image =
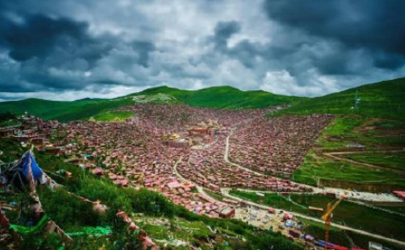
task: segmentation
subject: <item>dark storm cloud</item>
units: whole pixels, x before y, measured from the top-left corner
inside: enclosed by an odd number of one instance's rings
[[[376,0],[372,1],[364,0],[351,0],[333,1],[313,0],[309,1],[291,0],[287,1],[279,0],[267,0],[265,3],[265,9],[270,19],[278,22],[283,25],[301,30],[310,35],[317,37],[316,39],[328,39],[339,42],[345,47],[344,50],[357,50],[361,49],[366,50],[370,53],[378,54],[374,62],[376,67],[395,69],[403,65],[405,61],[405,47],[403,42],[405,39],[405,31],[404,27],[405,19],[405,15],[400,14],[401,10],[405,10],[405,1],[399,0]],[[339,51],[334,57],[330,57],[327,63],[331,66],[344,64],[345,59]],[[325,73],[335,73],[330,71],[330,66],[325,66]],[[341,73],[346,73],[343,66]]]
[[[44,93],[50,93],[58,97],[74,98],[76,92],[81,95],[111,97],[148,86],[165,85],[189,89],[228,84],[243,89],[263,89],[277,93],[310,96],[320,95],[370,82],[403,76],[405,72],[405,46],[401,46],[405,38],[405,16],[397,13],[405,7],[404,1],[362,0],[313,0],[309,1],[291,0],[225,0],[217,1],[205,0],[141,1],[121,0],[72,0],[66,1],[44,0],[0,0],[0,84],[1,100],[30,96],[47,97]]]
[[[216,48],[220,50],[225,50],[227,46],[227,42],[229,38],[233,35],[237,33],[241,30],[240,24],[238,22],[234,21],[231,21],[227,22],[220,22],[216,25],[215,29],[215,33],[214,37]]]
[[[77,90],[86,88],[90,79],[85,77],[86,72],[90,72],[96,65],[99,60],[103,58],[113,49],[123,44],[118,38],[108,35],[95,37],[89,34],[89,23],[64,17],[52,17],[41,14],[16,15],[13,11],[18,8],[12,4],[6,5],[2,5],[10,8],[0,14],[0,51],[6,52],[9,58],[0,65],[0,92],[28,92],[48,90],[57,91],[67,89]],[[146,41],[134,41],[128,45],[136,52],[136,60],[130,60],[131,65],[138,64],[148,68],[149,53],[155,50],[154,44]],[[117,80],[100,78],[92,81],[97,84],[117,84]],[[116,66],[121,67],[127,62],[123,61]]]
[[[138,62],[139,64],[145,67],[148,67],[149,55],[149,53],[155,50],[156,49],[154,44],[150,42],[142,41],[135,41],[133,44],[133,49],[139,53],[139,57]]]
[[[69,43],[78,43],[78,45],[86,43],[86,33],[87,25],[83,23],[79,23],[66,19],[60,19],[56,20],[42,15],[37,15],[26,19],[23,24],[5,24],[8,26],[3,35],[3,38],[10,49],[10,57],[17,61],[25,61],[34,57],[41,58],[48,56],[57,47],[69,46]]]
[[[27,16],[18,23],[9,18],[2,17],[0,28],[0,44],[3,51],[8,51],[8,56],[17,63],[19,63],[18,72],[2,71],[3,77],[0,81],[1,85],[0,90],[8,92],[16,92],[35,91],[49,89],[82,88],[82,84],[72,81],[72,78],[62,74],[65,71],[73,71],[77,70],[86,71],[112,47],[106,44],[93,39],[87,34],[88,25],[83,22],[79,22],[65,18],[53,18],[42,15]],[[15,74],[19,74],[17,82],[5,81],[7,74]],[[59,70],[59,76],[50,74],[50,69]],[[23,82],[29,82],[32,84],[26,84]]]

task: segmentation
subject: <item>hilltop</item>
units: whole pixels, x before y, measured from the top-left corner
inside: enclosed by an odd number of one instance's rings
[[[272,115],[277,116],[288,114],[303,115],[318,113],[338,114],[345,115],[357,114],[367,117],[392,119],[405,120],[405,78],[400,78],[398,79],[392,80],[369,84],[339,92],[319,97],[303,100],[297,105],[293,105],[289,108],[280,111]],[[357,109],[354,109],[356,94],[360,101]]]
[[[276,95],[262,90],[252,91],[242,91],[236,88],[229,86],[219,86],[206,88],[198,90],[182,90],[165,86],[158,87],[149,89],[133,95],[146,95],[150,96],[162,93],[172,96],[178,103],[182,103],[197,107],[219,108],[230,109],[255,108],[263,108],[283,104],[288,104],[307,99],[307,98],[291,96]]]
[[[12,101],[0,103],[0,107],[1,113],[9,112],[22,115],[25,111],[46,120],[54,119],[65,121],[87,119],[93,116],[101,114],[113,109],[128,105],[147,102],[177,104],[185,104],[197,107],[232,109],[257,108],[263,108],[283,104],[291,104],[307,98],[277,95],[263,91],[243,91],[229,86],[213,87],[197,90],[182,90],[165,86],[161,86],[113,99],[83,99],[75,101],[54,101],[38,99],[28,99],[17,101]]]

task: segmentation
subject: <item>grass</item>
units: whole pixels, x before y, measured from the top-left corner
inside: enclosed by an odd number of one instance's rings
[[[376,207],[381,207],[381,208],[395,212],[400,213],[404,215],[405,215],[405,206],[398,207],[392,206],[385,206],[379,205]]]
[[[347,158],[358,161],[371,164],[385,166],[405,171],[405,153],[398,153],[386,154],[378,153],[375,153],[371,154],[358,154],[346,155]]]
[[[405,100],[404,96],[405,90],[405,78],[400,78],[398,79],[369,84],[336,93],[330,94],[325,96],[313,98],[300,102],[299,105],[293,105],[289,108],[280,111],[271,115],[276,116],[290,114],[304,115],[318,113],[338,114],[349,115],[355,114],[373,118],[377,117],[405,121],[405,116],[403,115],[405,111]],[[356,92],[361,101],[358,110],[353,109]]]
[[[394,250],[398,250],[402,249],[401,247],[379,240],[366,236],[352,232],[342,230],[331,226],[329,241],[334,243],[338,242],[338,244],[342,246],[349,247],[352,241],[355,246],[365,249],[368,249],[368,243],[371,241],[376,242],[382,244],[390,249]],[[324,239],[325,233],[324,224],[304,219],[300,219],[303,223],[303,231],[319,239]]]
[[[339,117],[335,118],[331,124],[324,130],[324,134],[328,135],[329,136],[340,136],[344,135],[347,136],[351,136],[355,135],[355,134],[353,130],[364,123],[365,119],[359,116],[347,116],[343,117]]]
[[[381,129],[400,129],[405,127],[405,123],[404,121],[388,120],[383,120],[376,122],[372,125],[375,126]]]
[[[208,195],[215,199],[216,200],[222,201],[225,197],[222,195],[216,192],[210,191],[212,190],[204,189],[204,192]]]
[[[43,100],[39,99],[24,99],[26,100],[5,102],[0,103],[0,112],[11,112],[17,114],[22,114],[27,111],[29,114],[34,115],[46,120],[54,120],[67,121],[85,119],[100,113],[115,109],[122,106],[128,105],[133,103],[130,99],[110,100],[84,100],[68,102]]]
[[[93,117],[95,121],[100,122],[106,122],[119,121],[117,122],[125,121],[125,120],[134,116],[134,113],[130,111],[111,111],[107,112],[98,114]]]
[[[17,121],[13,119],[11,120],[0,122],[0,127],[8,127],[17,126],[21,124]]]
[[[7,163],[15,160],[21,157],[24,152],[25,152],[23,148],[14,140],[10,138],[1,138],[0,141],[0,151],[2,152],[0,155],[0,160]]]
[[[389,146],[394,147],[405,147],[405,136],[403,135],[396,135],[398,136],[388,137],[360,137],[356,139],[360,143],[373,145],[378,148],[378,147],[381,148]]]
[[[402,232],[405,230],[405,217],[389,213],[375,209],[363,206],[347,201],[342,201],[335,211],[333,218],[333,222],[345,225],[359,229],[398,239],[404,241],[405,237]],[[278,194],[265,194],[265,198],[261,198],[254,193],[233,190],[230,194],[259,203],[265,204],[276,208],[299,213],[317,218],[321,217],[320,213],[309,210],[308,207],[311,206],[325,208],[329,202],[337,200],[326,196],[316,195],[291,195],[287,197],[276,195]]]
[[[177,99],[179,103],[187,104],[191,106],[213,108],[233,109],[250,108],[263,108],[283,104],[290,104],[307,98],[298,97],[277,95],[263,91],[244,91],[228,86],[220,86],[191,91],[187,90],[182,90],[165,86],[159,87],[153,88],[137,93],[140,95],[154,95],[160,93],[165,93]]]
[[[347,183],[346,187],[342,186],[342,188],[348,188],[353,183],[361,184],[366,186],[379,186],[384,187],[389,186],[402,189],[405,189],[405,176],[398,175],[398,174],[388,170],[381,170],[373,169],[350,163],[332,160],[330,159],[317,156],[312,150],[306,157],[303,164],[301,164],[293,174],[292,179],[295,181],[316,186],[318,179],[325,181],[329,180],[336,181],[343,183]],[[354,189],[360,189],[354,186],[353,185]]]
[[[394,172],[389,169],[374,169],[366,167],[360,164],[331,159],[314,150],[310,150],[302,163],[293,174],[292,179],[295,181],[317,186],[318,181],[322,184],[329,186],[354,189],[367,191],[388,192],[392,189],[398,188],[405,189],[405,176]],[[388,148],[400,148],[405,146],[405,137],[394,133],[401,133],[404,123],[400,121],[375,119],[360,116],[349,115],[351,116],[339,116],[334,119],[321,134],[317,140],[315,146],[323,150],[332,151],[337,151],[346,150],[348,146],[356,144],[362,145],[364,150],[384,150]],[[402,169],[404,161],[403,153],[395,154],[365,153],[363,154],[351,154],[347,158],[362,162],[380,165]],[[364,129],[368,127],[374,127],[374,129]],[[340,157],[347,157],[344,154]]]

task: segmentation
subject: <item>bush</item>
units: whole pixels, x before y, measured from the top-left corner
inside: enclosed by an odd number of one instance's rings
[[[46,214],[60,226],[65,230],[68,229],[73,229],[79,226],[95,226],[99,225],[103,218],[96,214],[92,209],[92,204],[83,201],[74,196],[70,195],[67,191],[62,188],[58,188],[52,192],[45,187],[42,188],[37,191]]]

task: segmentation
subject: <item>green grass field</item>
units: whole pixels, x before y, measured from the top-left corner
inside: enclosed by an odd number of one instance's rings
[[[325,96],[313,98],[307,100],[303,100],[299,105],[292,105],[291,107],[273,114],[275,116],[287,114],[293,114],[302,115],[318,113],[339,114],[350,115],[355,114],[373,118],[377,117],[405,121],[405,100],[404,96],[405,92],[405,77],[393,80],[385,81],[377,83],[369,84],[336,93],[330,94]],[[361,101],[357,110],[353,109],[356,92]]]
[[[111,111],[107,112],[98,114],[93,117],[95,121],[100,122],[111,122],[116,121],[120,122],[125,121],[125,120],[134,116],[134,113],[130,111]]]
[[[350,149],[354,145],[361,145],[365,151],[400,149],[405,147],[405,136],[401,135],[403,129],[405,129],[404,122],[394,120],[374,119],[357,115],[337,116],[320,135],[315,144],[316,150],[310,150],[303,162],[297,169],[291,178],[295,181],[312,185],[323,184],[337,187],[346,188],[350,187],[356,189],[367,191],[388,191],[395,188],[405,189],[405,175],[399,174],[389,169],[391,168],[403,169],[404,158],[403,153],[395,154],[368,153],[360,154],[340,155],[340,157],[354,160],[360,162],[359,164],[329,158],[321,153],[316,153],[319,149],[331,152],[337,152],[347,150],[356,150],[356,148]],[[384,166],[388,167],[385,169],[374,169],[361,165],[361,162]]]
[[[355,134],[354,129],[364,123],[366,119],[360,116],[347,116],[343,117],[336,117],[328,127],[324,130],[324,134],[328,136],[341,136],[343,135],[347,137],[348,136],[354,136]]]
[[[11,120],[0,122],[0,127],[8,127],[17,126],[21,124],[17,121],[13,119],[14,120]]]
[[[349,187],[353,183],[365,185],[365,191],[367,186],[390,186],[401,189],[405,189],[405,176],[399,175],[397,173],[387,170],[371,169],[360,165],[339,161],[317,156],[314,152],[310,152],[306,157],[303,164],[301,164],[293,174],[292,179],[295,181],[317,186],[318,180],[328,180],[337,181],[343,183],[347,183],[346,187]],[[351,187],[356,189],[355,184]]]
[[[382,244],[390,249],[395,250],[400,250],[403,248],[400,246],[394,245],[390,243],[356,233],[339,229],[331,226],[330,233],[330,242],[337,242],[341,245],[346,247],[350,247],[353,241],[353,247],[357,247],[365,249],[368,249],[368,244],[370,241]],[[324,239],[325,233],[325,229],[324,224],[304,219],[300,219],[303,223],[303,230],[308,234],[312,235],[316,238],[320,239]]]
[[[333,218],[333,222],[372,232],[401,240],[405,240],[405,236],[403,233],[405,229],[405,216],[400,216],[375,209],[363,206],[347,201],[342,201],[335,211]],[[318,218],[322,217],[322,214],[308,209],[308,206],[312,206],[316,207],[325,208],[329,202],[337,200],[326,196],[316,195],[298,195],[282,196],[275,194],[265,194],[265,198],[261,198],[254,193],[232,190],[230,194],[249,200],[278,208],[303,214]]]
[[[191,106],[213,108],[233,109],[252,108],[263,108],[283,104],[291,104],[308,99],[302,97],[286,96],[278,95],[263,91],[244,91],[228,86],[224,86],[212,87],[193,91],[187,90],[182,90],[165,86],[152,88],[133,95],[133,96],[140,95],[154,95],[160,93],[164,93],[174,97],[180,103],[186,104]]]
[[[17,114],[22,114],[27,111],[29,114],[34,115],[46,120],[51,120],[55,119],[61,121],[66,121],[86,119],[97,114],[106,112],[106,111],[115,109],[122,106],[133,104],[131,100],[127,99],[117,100],[82,100],[70,102],[51,101],[36,99],[26,99],[26,100],[7,102],[0,103],[0,112],[11,112]]]
[[[354,154],[345,156],[345,157],[361,162],[373,164],[375,165],[386,166],[397,169],[405,171],[405,152],[403,153],[382,154],[377,153],[371,154]]]

